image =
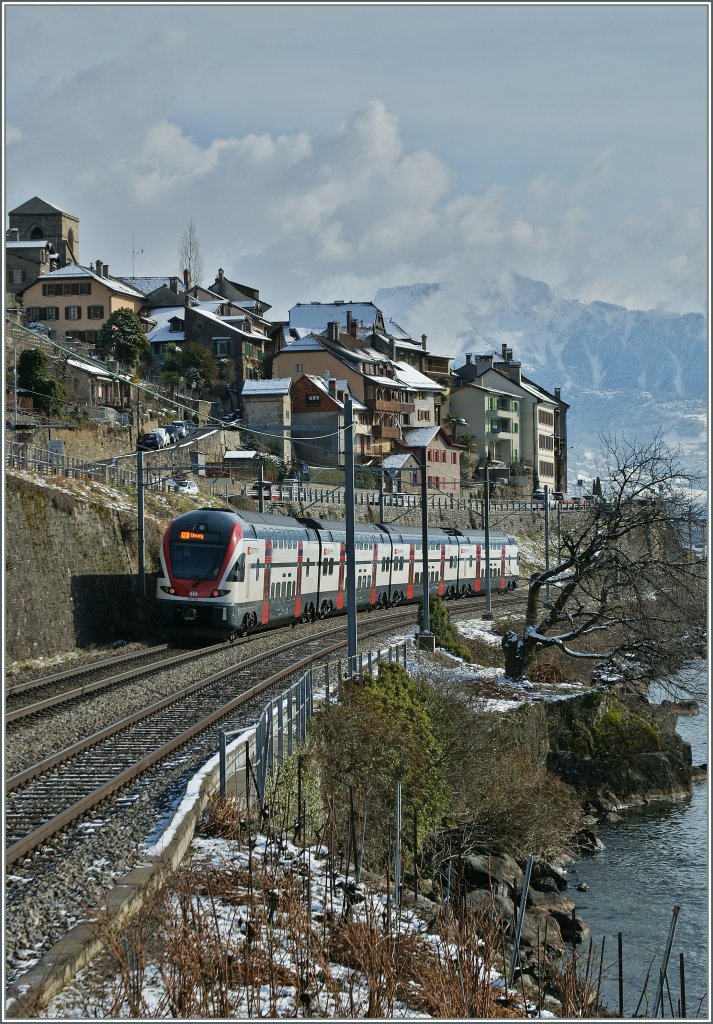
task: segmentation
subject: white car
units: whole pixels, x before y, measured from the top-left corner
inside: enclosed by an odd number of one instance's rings
[[[176,494],[182,494],[197,495],[199,490],[195,482],[192,480],[178,479],[180,480],[168,479],[167,484],[168,488],[174,490]]]

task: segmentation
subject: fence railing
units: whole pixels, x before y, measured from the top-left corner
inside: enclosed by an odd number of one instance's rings
[[[30,469],[44,476],[61,475],[136,487],[136,470],[131,458],[123,458],[110,462],[94,462],[71,457],[25,442],[11,442],[6,443],[5,462],[8,467]],[[341,487],[302,486],[275,483],[265,487],[265,505],[299,502],[306,506],[321,504],[345,505],[345,490]],[[431,493],[428,498],[428,507],[435,511],[460,510],[483,517],[484,501],[478,497],[458,498],[451,494]],[[421,506],[420,494],[401,492],[383,494],[384,508],[418,511]],[[511,499],[507,500],[491,500],[490,509],[497,511],[544,511],[544,502],[538,501]],[[379,508],[381,501],[380,491],[354,490],[354,506]],[[590,506],[575,501],[561,507],[551,503],[551,511],[576,511]],[[257,498],[254,485],[243,485],[238,492],[240,496]],[[226,484],[225,480],[211,482],[210,478],[206,478],[212,492],[221,490]]]
[[[5,465],[12,468],[30,469],[44,476],[54,475],[85,479],[128,486],[136,486],[136,468],[130,460],[119,460],[114,464],[82,460],[27,443],[8,442],[5,451]]]
[[[347,677],[348,659],[344,658],[323,667],[321,685],[317,681],[317,672],[313,668],[307,671],[278,696],[267,703],[254,726],[247,730],[221,731],[219,739],[220,770],[219,783],[221,796],[233,795],[244,798],[248,806],[254,793],[261,807],[264,803],[267,779],[276,764],[282,765],[286,757],[292,757],[295,746],[304,741],[310,720],[314,713],[316,696],[321,697],[326,705],[340,700],[342,682]],[[361,676],[382,661],[406,663],[407,639],[386,648],[356,655],[356,675]]]

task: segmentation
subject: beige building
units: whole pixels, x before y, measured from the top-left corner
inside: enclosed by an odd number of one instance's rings
[[[523,375],[520,362],[512,359],[512,351],[504,346],[501,360],[495,355],[466,356],[466,364],[453,371],[458,381],[451,389],[448,405],[450,414],[466,420],[468,430],[478,443],[481,456],[489,456],[491,462],[500,463],[506,468],[515,463],[522,464],[532,475],[532,484],[534,488],[547,486],[552,490],[567,491],[567,445],[566,416],[569,405],[561,400],[559,389],[551,394]]]
[[[287,463],[293,462],[291,398],[292,380],[289,378],[266,380],[249,380],[244,382],[241,395],[241,405],[244,429],[255,431],[255,442],[279,453],[279,457]]]
[[[108,266],[97,260],[95,265],[88,268],[75,265],[67,265],[45,275],[23,291],[24,315],[25,323],[39,323],[48,328],[51,339],[61,342],[67,338],[96,345],[99,332],[105,321],[116,309],[129,308],[138,315],[145,302],[144,295],[116,279],[109,277]]]

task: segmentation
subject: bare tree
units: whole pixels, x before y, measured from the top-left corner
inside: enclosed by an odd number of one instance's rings
[[[689,476],[682,471],[677,454],[666,448],[659,435],[647,445],[603,436],[605,467],[601,475],[606,482],[604,499],[583,517],[569,514],[556,565],[531,575],[523,633],[508,632],[502,639],[506,672],[513,680],[522,678],[537,651],[545,647],[556,647],[571,657],[613,662],[623,656],[634,657],[644,670],[659,675],[676,670],[690,655],[690,632],[705,625],[705,564],[683,545],[691,512]],[[548,589],[552,600],[545,602]]]
[[[185,230],[180,243],[178,253],[179,269],[180,275],[188,270],[190,286],[200,285],[203,277],[203,263],[196,225],[191,219]]]

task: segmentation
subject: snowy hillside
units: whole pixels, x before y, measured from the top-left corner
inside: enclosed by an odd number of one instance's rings
[[[559,297],[546,284],[513,273],[500,284],[483,287],[464,298],[462,289],[447,285],[421,284],[379,290],[373,302],[416,338],[426,332],[430,351],[454,356],[454,368],[465,362],[465,353],[500,352],[504,343],[523,364],[523,373],[550,391],[560,385],[563,399],[570,404],[569,426],[571,474],[592,475],[601,432],[647,441],[660,429],[669,445],[681,445],[687,464],[702,469],[706,460],[707,404],[707,325],[702,314],[678,314],[655,310],[632,310],[602,302],[587,302]]]

